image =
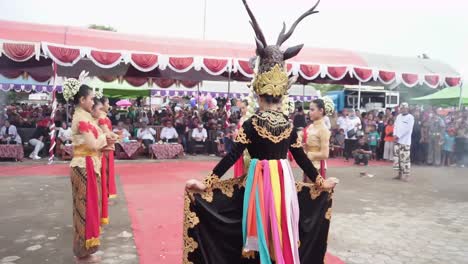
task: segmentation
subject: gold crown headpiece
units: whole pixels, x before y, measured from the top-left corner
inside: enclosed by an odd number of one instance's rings
[[[272,69],[266,72],[261,73],[255,76],[253,82],[253,86],[254,92],[258,95],[269,95],[277,97],[287,94],[289,86],[289,80],[287,71],[285,71],[283,67],[278,64],[276,64]]]

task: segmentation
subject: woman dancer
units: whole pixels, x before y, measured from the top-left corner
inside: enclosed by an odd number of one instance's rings
[[[109,223],[108,210],[108,198],[114,198],[117,196],[116,193],[115,176],[114,169],[114,158],[115,144],[111,144],[106,146],[103,150],[101,160],[102,165],[101,170],[101,178],[102,200],[102,207],[101,224],[106,225]],[[109,101],[107,97],[102,96],[102,92],[97,92],[96,95],[97,101],[96,99],[94,103],[100,105],[99,109],[97,113],[98,117],[97,121],[100,128],[107,137],[112,139],[115,141],[119,139],[119,135],[113,132],[112,125],[110,120],[107,115],[110,107],[109,105]]]
[[[324,116],[333,114],[334,108],[333,101],[326,97],[313,100],[310,106],[309,116],[313,123],[305,128],[299,135],[299,136],[304,144],[304,149],[308,157],[312,162],[316,168],[319,168],[322,177],[326,178],[326,160],[329,156],[329,145],[331,132],[326,126],[323,121]],[[308,177],[304,176],[304,182],[311,182]]]
[[[282,96],[286,95],[289,87],[295,80],[289,80],[284,61],[298,53],[302,46],[297,46],[282,52],[279,46],[293,33],[281,34],[277,45],[267,46],[261,31],[246,2],[243,2],[251,18],[253,26],[257,34],[257,59],[252,87],[258,97],[260,111],[245,121],[238,133],[232,150],[217,165],[203,183],[194,179],[186,182],[184,233],[184,245],[183,263],[234,263],[260,263],[264,264],[277,263],[323,263],[325,256],[331,208],[331,189],[336,185],[336,179],[323,179],[303,151],[301,141],[287,116],[280,112]],[[221,176],[232,166],[246,148],[252,157],[246,177],[220,180]],[[289,149],[296,161],[314,184],[295,183],[291,168],[286,157]],[[302,17],[314,13],[315,6]]]
[[[100,244],[99,238],[100,234],[99,190],[98,183],[101,163],[99,157],[99,150],[108,144],[113,143],[103,134],[99,135],[98,130],[91,115],[93,104],[93,91],[89,86],[80,84],[82,83],[75,79],[68,79],[63,86],[64,91],[63,93],[65,100],[72,100],[75,105],[75,110],[72,123],[72,131],[73,157],[70,163],[73,203],[73,224],[74,228],[73,243],[73,250],[77,263],[96,263],[100,261],[99,257],[92,255],[97,251]]]

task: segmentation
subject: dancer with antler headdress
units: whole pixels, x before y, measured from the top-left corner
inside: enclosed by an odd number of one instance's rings
[[[231,152],[222,159],[204,181],[190,180],[186,183],[184,233],[184,248],[183,263],[234,263],[260,263],[264,264],[277,263],[302,263],[313,264],[324,263],[331,210],[331,196],[337,180],[332,177],[324,181],[303,150],[296,128],[292,126],[287,117],[280,111],[282,99],[295,79],[289,79],[285,66],[285,60],[293,57],[299,53],[303,45],[288,48],[283,52],[280,48],[281,44],[289,38],[300,21],[307,16],[316,12],[317,4],[300,17],[287,33],[284,25],[275,45],[268,45],[256,20],[245,0],[245,7],[251,19],[251,24],[256,34],[257,56],[252,87],[257,96],[260,111],[246,120],[240,128]],[[251,158],[247,176],[225,180],[219,179],[237,160],[246,148],[250,154]],[[288,150],[292,153],[296,162],[313,183],[309,184],[295,181],[287,156]]]

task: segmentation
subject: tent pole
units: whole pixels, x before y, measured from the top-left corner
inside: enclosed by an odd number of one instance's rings
[[[67,126],[68,128],[69,118],[69,105],[67,100],[66,105],[66,120]]]
[[[228,71],[228,88],[227,99],[228,101],[230,97],[230,93],[231,79],[231,71]]]
[[[206,38],[206,23],[207,7],[207,0],[204,0],[204,9],[203,24],[203,40],[207,39]]]
[[[360,108],[361,92],[361,85],[362,85],[361,81],[359,81],[358,96],[357,108],[360,112]]]
[[[200,107],[199,103],[200,105],[200,83],[198,83],[197,86],[197,98],[196,96],[197,100],[197,107]]]
[[[463,93],[462,94],[463,88],[463,80],[460,84],[460,90],[459,103],[458,107],[461,112],[462,108],[462,99],[463,101],[462,97]]]
[[[303,110],[305,106],[305,84],[303,84],[303,92],[302,105]]]

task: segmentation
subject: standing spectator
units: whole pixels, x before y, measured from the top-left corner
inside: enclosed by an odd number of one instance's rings
[[[428,120],[424,120],[422,123],[420,133],[421,133],[420,140],[419,148],[420,148],[421,161],[423,164],[427,164],[428,151],[428,147],[430,139],[429,126],[429,122]]]
[[[154,136],[156,135],[156,131],[152,128],[147,126],[147,124],[146,122],[142,122],[142,127],[138,129],[137,134],[137,138],[142,140],[143,145],[144,145],[146,150],[149,150],[149,146],[155,142],[155,140]]]
[[[45,122],[37,126],[30,140],[29,139],[29,144],[30,144],[35,147],[33,151],[29,156],[32,159],[37,160],[42,158],[39,156],[39,152],[43,149],[45,145],[44,143],[48,135],[48,129],[49,121],[45,121]]]
[[[409,107],[407,103],[402,103],[400,107],[401,113],[397,117],[395,122],[394,131],[394,139],[395,143],[394,150],[394,169],[398,171],[398,175],[394,179],[400,179],[407,182],[410,174],[410,168],[411,164],[410,160],[411,138],[414,122],[414,118],[409,112]]]
[[[178,135],[179,136],[179,140],[183,147],[185,152],[189,151],[188,150],[187,142],[188,128],[187,123],[183,115],[179,115],[175,121],[175,128]]]
[[[307,126],[306,121],[306,119],[302,106],[299,106],[297,112],[294,117],[293,125],[297,128],[301,127],[304,128]]]
[[[348,117],[346,117],[345,122],[345,130],[344,128],[346,138],[345,143],[345,148],[344,152],[346,161],[348,161],[351,156],[352,158],[352,154],[355,149],[357,142],[357,138],[359,130],[362,128],[360,119],[356,115],[356,111],[353,109],[351,109]]]
[[[200,144],[204,145],[204,152],[206,152],[206,146],[207,132],[205,128],[204,129],[203,124],[200,124],[199,123],[198,128],[192,130],[192,140],[190,146],[190,150],[188,151],[192,154],[194,154],[194,145],[196,144]]]
[[[346,109],[342,109],[344,110],[339,112],[339,117],[338,117],[336,122],[338,130],[339,129],[343,129],[346,133],[346,119],[348,115],[347,111]]]
[[[369,130],[368,137],[368,141],[370,148],[370,149],[372,152],[372,156],[376,158],[376,153],[377,147],[380,141],[380,134],[376,131],[376,127],[373,123],[372,125],[368,125]]]
[[[162,141],[167,142],[177,142],[179,137],[177,130],[174,128],[171,121],[167,121],[165,127],[161,130],[160,137]]]
[[[3,125],[0,129],[0,143],[3,144],[21,144],[21,138],[18,133],[16,128],[14,125],[10,124],[9,120],[5,120]]]
[[[443,140],[443,136],[445,124],[443,120],[436,114],[431,114],[431,121],[429,127],[429,136],[428,152],[427,163],[430,165],[441,166],[441,160]]]
[[[363,136],[360,136],[356,148],[357,149],[353,151],[354,163],[356,165],[360,165],[358,164],[363,163],[366,167],[368,164],[368,162],[372,154],[372,152],[369,146]]]
[[[389,161],[393,160],[394,144],[394,139],[393,135],[394,129],[394,124],[393,119],[389,119],[387,124],[385,128],[385,133],[384,142],[385,140],[384,148],[383,159],[385,160],[389,160]]]
[[[386,108],[385,113],[385,120],[387,120],[387,123],[389,119],[393,119],[392,110],[391,108]]]
[[[377,150],[377,160],[382,160],[383,158],[385,144],[385,140],[383,140],[385,137],[385,126],[384,119],[383,121],[384,116],[383,112],[380,112],[378,115],[376,123],[377,125],[377,130],[382,140],[380,140]]]
[[[415,110],[414,113],[414,124],[412,134],[412,140],[415,144],[411,144],[411,162],[418,165],[422,163],[423,162],[422,149],[419,143],[421,140],[421,127],[422,123],[419,110]]]
[[[444,134],[444,141],[442,157],[442,164],[445,166],[452,166],[453,160],[453,155],[455,148],[455,140],[456,130],[453,128],[449,128]]]

